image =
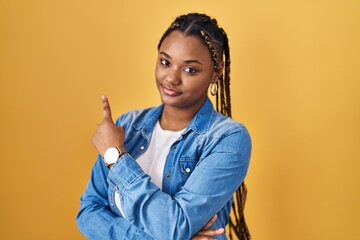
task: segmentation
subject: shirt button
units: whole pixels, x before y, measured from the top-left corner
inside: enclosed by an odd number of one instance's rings
[[[190,168],[186,168],[185,170],[188,174],[189,172],[190,174],[191,170]]]
[[[141,146],[140,149],[143,150],[146,148],[143,146]]]
[[[168,177],[170,177],[170,173],[166,173],[166,177],[170,178]]]
[[[111,203],[112,208],[114,205],[114,203]]]

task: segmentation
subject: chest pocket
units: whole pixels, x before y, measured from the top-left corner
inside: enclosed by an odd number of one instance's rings
[[[183,184],[185,184],[185,183],[189,177],[192,173],[195,168],[197,162],[197,158],[191,157],[181,157],[180,160],[180,170]]]

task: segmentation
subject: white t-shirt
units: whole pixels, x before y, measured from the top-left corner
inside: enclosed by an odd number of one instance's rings
[[[158,187],[162,189],[163,172],[166,158],[169,152],[171,145],[179,138],[181,134],[185,129],[180,131],[176,131],[163,130],[160,125],[158,120],[155,125],[150,144],[146,152],[141,155],[136,161],[141,166],[142,170],[146,173],[151,177],[151,181]]]

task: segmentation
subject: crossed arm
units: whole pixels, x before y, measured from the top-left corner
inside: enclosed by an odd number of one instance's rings
[[[153,240],[153,238],[138,227],[131,223],[120,214],[110,210],[111,206],[108,196],[108,187],[106,181],[98,181],[107,175],[107,169],[101,159],[97,160],[92,171],[92,174],[85,192],[81,198],[81,207],[77,217],[77,222],[80,230],[88,239],[93,240],[102,239],[106,240],[125,239],[132,239]],[[214,239],[215,236],[223,234],[224,230],[223,228],[215,229],[209,229],[212,224],[216,221],[218,215],[214,215],[211,219],[199,232],[192,237],[193,240],[209,240]]]

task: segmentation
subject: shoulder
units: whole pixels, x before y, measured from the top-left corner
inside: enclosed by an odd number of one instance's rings
[[[237,164],[243,166],[248,166],[252,149],[252,141],[249,132],[244,124],[238,122],[217,112],[212,115],[210,127],[207,131],[199,135],[197,141],[199,145],[203,147],[201,155],[201,162],[206,159],[210,156],[217,156],[218,164],[222,164],[234,166]]]
[[[239,137],[248,138],[250,139],[250,135],[245,125],[239,122],[235,121],[229,117],[225,116],[218,112],[214,112],[213,116],[211,120],[211,126],[207,132],[208,137],[217,138],[222,138],[226,137],[230,135],[238,135]]]
[[[204,147],[203,150],[203,157],[215,152],[220,153],[230,153],[239,155],[239,156],[250,156],[251,151],[252,147],[252,143],[250,135],[248,130],[243,124],[236,121],[217,112],[214,112],[211,118],[210,125],[208,129],[203,133],[198,135],[197,142]],[[237,159],[242,159],[239,157],[237,157]],[[248,160],[248,157],[244,158]]]

